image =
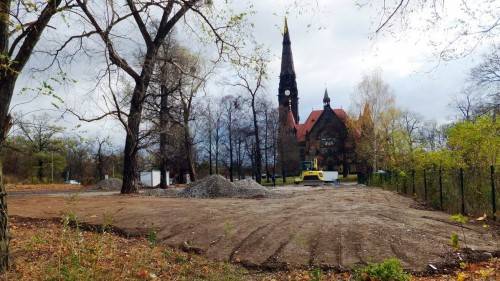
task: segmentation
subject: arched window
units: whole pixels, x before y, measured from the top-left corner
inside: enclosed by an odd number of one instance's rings
[[[320,139],[320,141],[321,149],[320,147],[321,154],[326,156],[333,155],[337,153],[339,149],[339,142],[338,138],[334,134],[328,133],[323,133]]]

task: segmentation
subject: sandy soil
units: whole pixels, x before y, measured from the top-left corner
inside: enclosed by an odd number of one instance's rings
[[[262,268],[285,268],[317,265],[342,270],[367,261],[377,262],[394,257],[402,260],[404,268],[416,271],[428,271],[431,264],[439,269],[452,262],[458,262],[460,258],[450,246],[450,236],[454,233],[462,234],[461,227],[450,220],[450,215],[441,212],[426,210],[411,199],[381,189],[354,186],[319,188],[290,187],[278,189],[277,192],[294,193],[294,197],[278,199],[196,199],[132,196],[95,192],[71,199],[69,195],[21,195],[8,197],[9,215],[37,218],[56,218],[73,211],[81,221],[97,225],[112,220],[111,224],[127,235],[145,235],[153,229],[157,230],[157,239],[163,244],[170,245],[201,254],[213,259],[229,261]],[[479,251],[494,252],[497,248],[490,232],[479,222],[466,223],[464,229],[468,247]]]

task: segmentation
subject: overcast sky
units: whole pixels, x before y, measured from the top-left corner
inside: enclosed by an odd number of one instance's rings
[[[321,109],[324,90],[328,89],[332,107],[348,110],[350,105],[350,97],[363,74],[378,68],[382,71],[383,79],[390,85],[399,106],[422,114],[425,119],[434,119],[441,123],[448,122],[453,114],[448,105],[452,95],[458,93],[464,85],[467,72],[471,67],[477,64],[481,49],[463,59],[444,63],[432,56],[433,51],[429,44],[429,38],[446,38],[447,34],[442,33],[426,34],[400,34],[395,37],[382,35],[375,40],[369,40],[375,27],[372,23],[377,15],[375,7],[365,7],[360,10],[352,0],[317,0],[318,6],[308,6],[290,10],[288,23],[291,40],[299,94],[299,107],[300,121],[304,122],[312,109]],[[276,1],[257,0],[252,1],[256,15],[250,15],[249,20],[255,24],[255,39],[270,50],[269,78],[265,94],[270,95],[277,107],[277,100],[285,10],[290,7],[289,1],[282,0]],[[79,105],[82,99],[81,91],[88,90],[89,77],[84,75],[90,72],[85,62],[71,68],[76,71],[78,83],[72,88],[60,88],[58,93],[69,103]],[[40,107],[50,108],[51,97],[43,97],[25,105],[19,105],[23,101],[31,100],[30,95],[15,95],[12,106],[17,105],[13,111],[31,111]],[[109,120],[104,124],[85,125],[87,135],[121,134],[124,130]],[[25,74],[16,86],[18,90],[27,85],[30,80]],[[70,128],[76,124],[67,116],[61,124]],[[447,1],[447,6],[453,8],[454,1]]]

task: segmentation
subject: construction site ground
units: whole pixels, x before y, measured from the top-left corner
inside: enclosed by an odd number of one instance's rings
[[[131,195],[120,195],[118,191],[83,192],[79,191],[53,192],[10,192],[8,198],[9,215],[27,218],[58,219],[67,214],[75,214],[79,221],[88,225],[111,224],[117,232],[127,236],[147,235],[154,230],[160,243],[202,255],[212,259],[233,262],[252,268],[283,269],[316,266],[342,271],[366,262],[379,262],[388,258],[399,258],[405,269],[416,272],[444,272],[469,256],[486,259],[498,254],[498,245],[494,238],[496,227],[485,228],[482,221],[471,220],[463,225],[452,221],[449,214],[432,210],[410,198],[377,188],[366,187],[361,185],[317,187],[288,186],[275,189],[275,193],[294,194],[272,199],[259,198],[249,199],[222,198],[214,199],[200,199]],[[459,234],[462,248],[474,249],[456,253],[450,243],[450,238],[454,233]]]

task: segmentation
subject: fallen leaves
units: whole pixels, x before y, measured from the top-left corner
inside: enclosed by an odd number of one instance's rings
[[[288,271],[274,272],[258,272],[245,269],[241,266],[208,260],[198,255],[185,253],[178,250],[157,245],[151,245],[146,238],[127,239],[109,232],[99,233],[84,231],[68,227],[57,221],[11,218],[10,222],[11,244],[11,250],[13,265],[12,269],[1,277],[7,280],[56,280],[60,279],[93,280],[196,280],[204,279],[213,280],[245,280],[282,281],[295,280],[299,281],[318,280],[353,280],[350,273],[338,273],[326,271],[320,273],[320,279],[312,275],[312,270],[296,269]],[[494,259],[489,262],[470,264],[450,275],[439,275],[423,277],[413,277],[414,281],[457,280],[461,281],[472,280],[499,280],[500,273],[500,261]]]

